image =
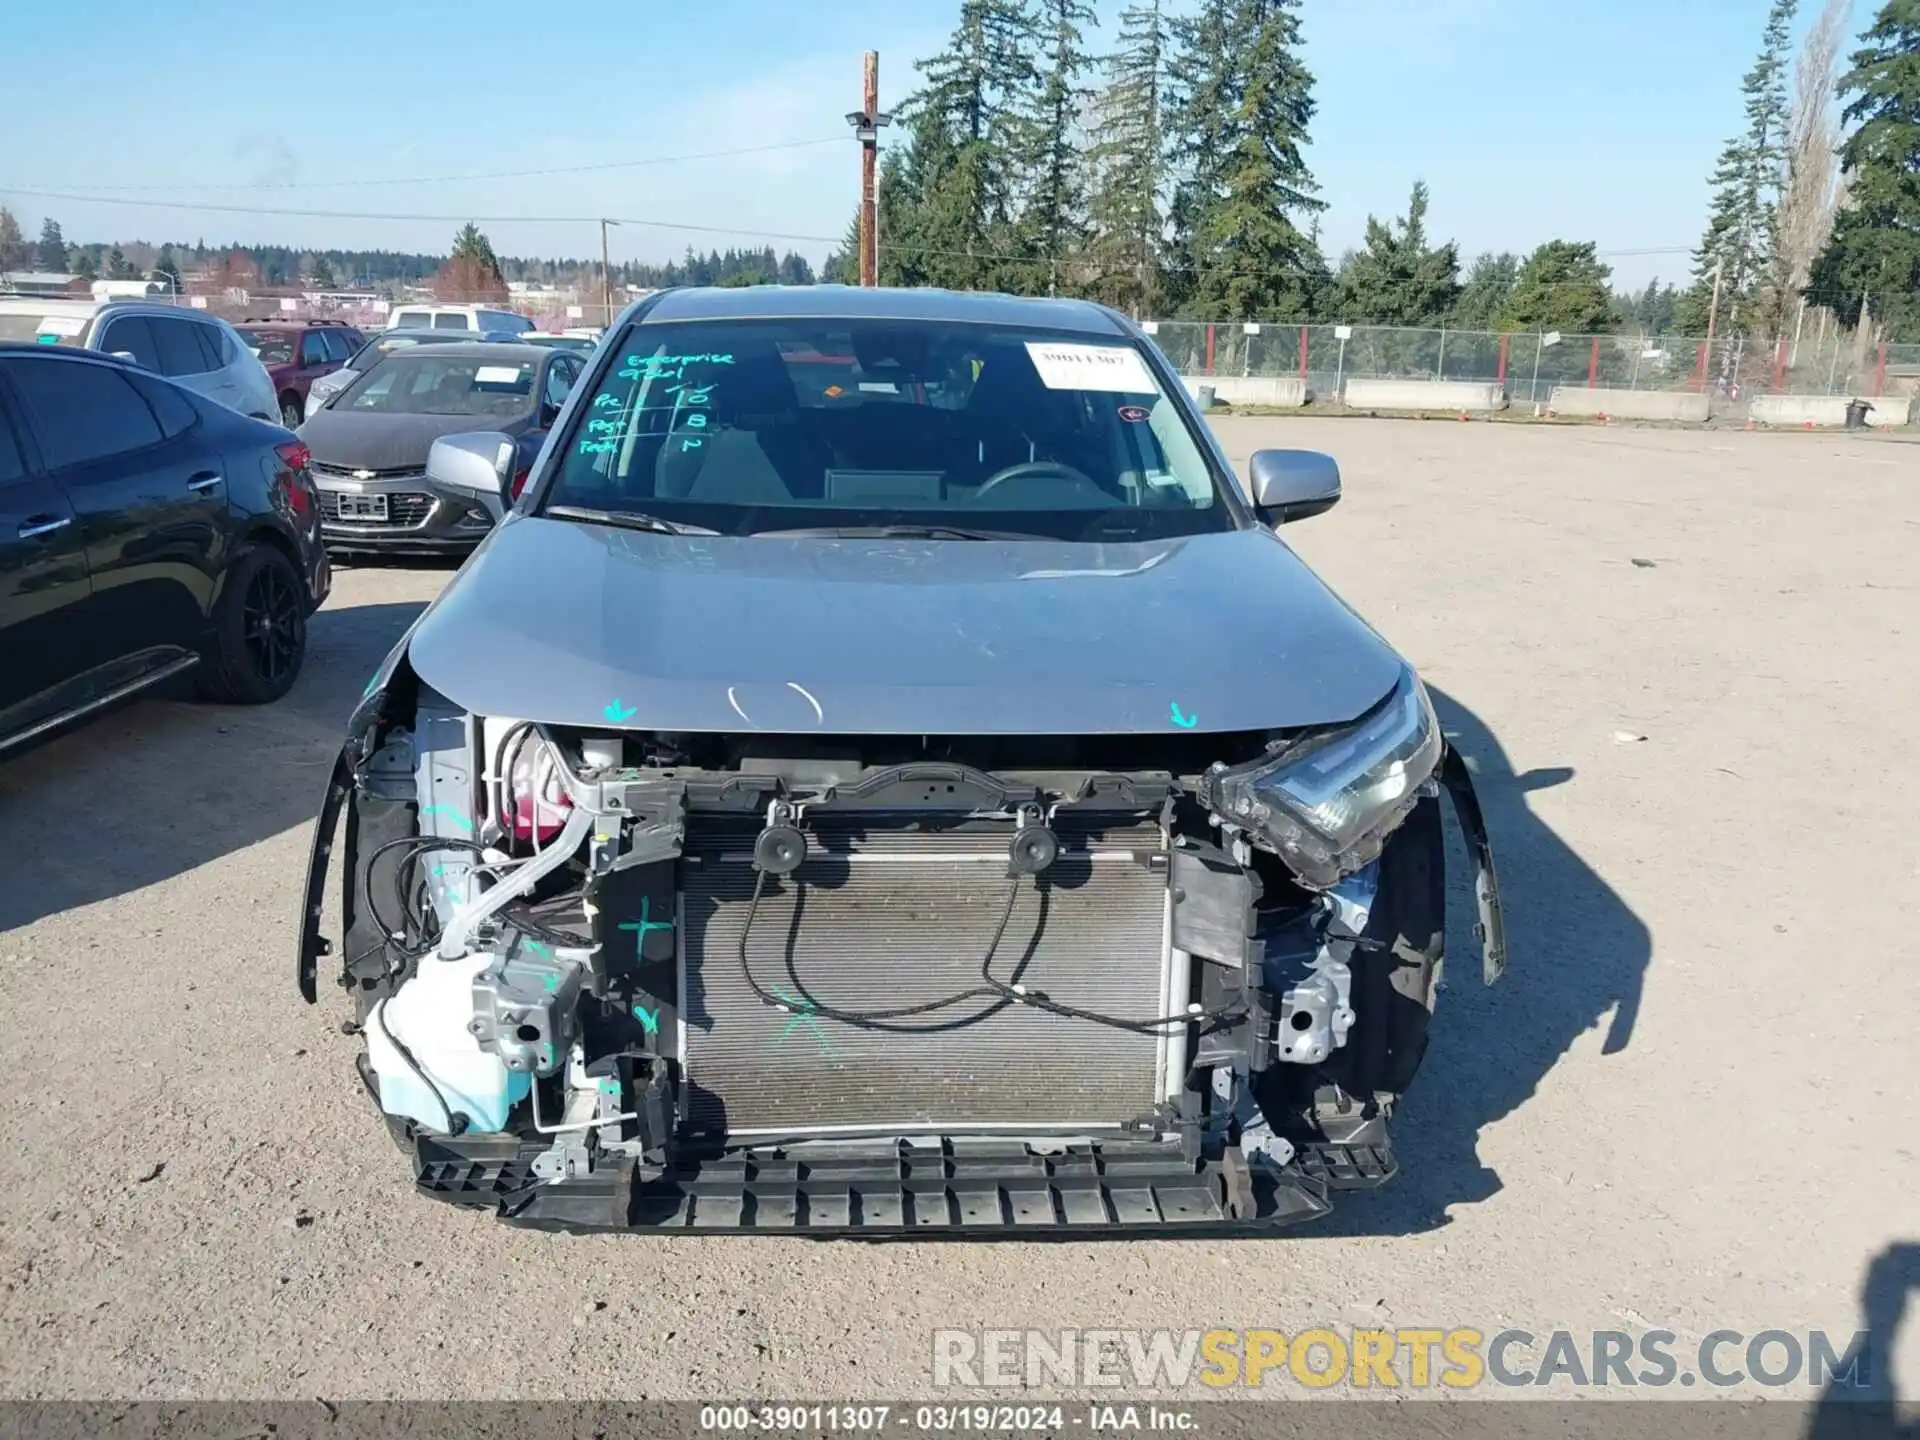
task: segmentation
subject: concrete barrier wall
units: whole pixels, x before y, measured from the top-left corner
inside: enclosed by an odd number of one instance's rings
[[[1343,402],[1350,408],[1370,410],[1425,411],[1486,413],[1506,409],[1509,402],[1503,388],[1497,384],[1457,381],[1427,381],[1354,378],[1345,381]]]
[[[1841,427],[1845,422],[1846,408],[1855,397],[1845,395],[1772,395],[1757,397],[1749,403],[1748,416],[1759,425]],[[1867,400],[1873,408],[1866,415],[1867,424],[1877,428],[1910,424],[1913,397],[1890,396]]]
[[[1298,377],[1182,376],[1183,382],[1190,393],[1197,399],[1202,386],[1212,388],[1217,401],[1229,404],[1266,406],[1280,408],[1302,408],[1309,402],[1310,396],[1305,381]]]
[[[1588,417],[1606,416],[1613,419],[1704,423],[1709,419],[1710,397],[1704,393],[1577,387],[1556,387],[1551,393],[1547,408],[1559,416]]]

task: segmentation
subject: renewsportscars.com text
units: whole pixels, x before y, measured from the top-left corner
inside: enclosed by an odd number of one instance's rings
[[[999,1390],[1048,1387],[1155,1390],[1255,1388],[1273,1384],[1364,1389],[1471,1389],[1484,1386],[1565,1388],[1793,1386],[1807,1393],[1869,1389],[1873,1362],[1865,1331],[1837,1340],[1820,1330],[1715,1331],[1690,1344],[1668,1330],[1590,1332],[1419,1328],[1371,1329],[1316,1327],[1289,1334],[1275,1330],[941,1330],[933,1333],[933,1381],[936,1387]]]

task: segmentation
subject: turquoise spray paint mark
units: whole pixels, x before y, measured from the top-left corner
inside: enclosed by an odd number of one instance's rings
[[[1185,715],[1177,701],[1170,704],[1170,720],[1176,726],[1188,729],[1194,728],[1198,722],[1198,717]]]
[[[658,1035],[659,1025],[658,1011],[651,1011],[636,1002],[632,1007],[632,1013],[642,1026],[648,1036],[652,1037]]]
[[[549,947],[541,942],[533,940],[525,940],[523,943],[525,948],[544,959],[552,959],[552,953]]]
[[[438,815],[445,817],[467,830],[472,830],[472,823],[455,807],[440,805],[424,807],[419,813],[422,818]]]
[[[790,1017],[779,1038],[784,1043],[797,1027],[803,1027],[813,1036],[823,1054],[831,1055],[833,1050],[816,1016],[813,1002],[777,990],[768,992],[788,1010]]]
[[[637,712],[637,707],[623,706],[621,701],[617,697],[603,708],[603,717],[612,722],[623,723],[632,718]]]
[[[644,946],[644,936],[650,930],[673,931],[674,925],[670,922],[651,922],[650,917],[650,897],[642,897],[642,916],[639,922],[622,922],[616,927],[622,931],[636,931],[636,957],[641,959]]]

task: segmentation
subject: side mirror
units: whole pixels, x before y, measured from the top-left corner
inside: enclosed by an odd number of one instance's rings
[[[1275,526],[1318,515],[1332,508],[1340,499],[1341,483],[1338,465],[1329,454],[1309,450],[1269,449],[1254,452],[1249,465],[1254,508],[1264,523]]]
[[[517,450],[513,439],[501,432],[469,432],[436,439],[429,451],[426,472],[427,479],[454,490],[472,494],[496,521],[502,519],[512,502],[509,493]]]

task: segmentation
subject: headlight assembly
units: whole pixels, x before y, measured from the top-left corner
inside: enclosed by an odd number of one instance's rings
[[[1439,764],[1444,742],[1425,688],[1409,669],[1386,700],[1349,727],[1303,738],[1256,762],[1209,772],[1204,785],[1207,801],[1221,818],[1268,842],[1307,887],[1325,889],[1377,857],[1384,839],[1407,817]]]

